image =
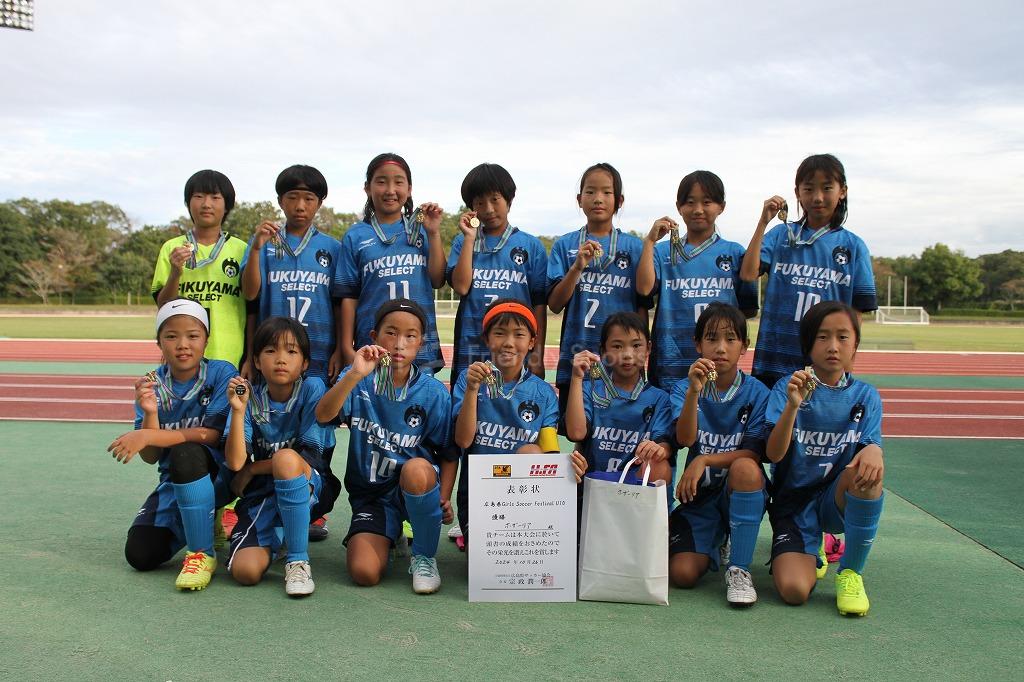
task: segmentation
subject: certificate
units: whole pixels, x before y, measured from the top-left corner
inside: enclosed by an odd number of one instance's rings
[[[577,486],[569,454],[469,455],[469,600],[497,602],[576,602],[577,556]]]

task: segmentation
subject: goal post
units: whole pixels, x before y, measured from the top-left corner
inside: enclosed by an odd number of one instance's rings
[[[875,321],[880,324],[921,325],[926,325],[930,324],[930,317],[926,310],[922,307],[914,306],[880,306],[875,312]]]

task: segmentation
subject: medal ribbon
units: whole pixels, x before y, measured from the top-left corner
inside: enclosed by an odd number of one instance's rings
[[[598,270],[605,270],[614,261],[617,251],[617,243],[620,230],[617,228],[613,228],[610,236],[609,247],[606,253],[600,258],[595,259]],[[578,249],[582,249],[587,240],[588,235],[586,226],[583,226],[579,232]]]
[[[705,251],[715,244],[720,238],[716,230],[707,240],[694,248],[687,254],[685,250],[685,240],[681,239],[678,240],[678,248],[673,247],[671,250],[674,265],[680,257],[684,262],[688,262],[696,258]]]
[[[400,392],[395,388],[394,381],[394,366],[392,362],[385,365],[380,363],[375,371],[375,377],[374,382],[376,395],[383,395],[388,399],[393,401],[402,402],[406,399],[408,393],[409,387],[412,383],[418,371],[417,367],[413,364],[410,368],[410,373],[406,382]]]
[[[509,400],[513,397],[515,390],[524,380],[528,376],[529,370],[524,367],[517,381],[510,391],[506,394],[504,390],[504,379],[501,373],[493,363],[488,362],[491,368],[492,375],[490,380],[486,381],[488,396],[492,399],[502,398]]]
[[[202,389],[206,381],[208,361],[203,358],[200,362],[198,373],[194,385],[184,396],[179,397],[174,393],[170,382],[166,384],[159,370],[149,373],[156,384],[154,391],[158,399],[160,406],[165,412],[173,408],[173,399],[187,401],[196,397]],[[165,376],[169,376],[170,372],[169,368],[165,365],[160,369],[164,369]]]
[[[415,216],[407,216],[403,213],[401,217],[402,224],[407,237],[407,241],[410,246],[415,246],[417,240],[423,227],[423,223],[415,219]],[[389,238],[385,234],[378,221],[375,214],[371,213],[370,220],[370,224],[375,234],[381,243],[385,245],[390,245],[396,242],[399,235],[397,234]]]
[[[311,225],[307,230],[297,247],[293,250],[288,243],[286,227],[279,228],[279,232],[277,240],[275,243],[276,250],[275,254],[278,259],[283,259],[285,253],[295,258],[301,254],[317,231],[315,227]]]
[[[197,261],[200,246],[194,235],[193,230],[189,230],[185,236],[186,241],[192,246],[192,254],[186,262],[186,266],[190,269],[196,269],[204,267],[213,262],[218,258],[223,247],[229,237],[228,233],[221,231],[217,241],[213,247],[208,257],[201,260]]]
[[[801,223],[786,223],[789,244],[791,247],[800,246],[810,246],[825,234],[832,230],[831,225],[826,225],[817,229],[807,240],[800,240],[799,237],[803,229]]]
[[[723,394],[718,391],[715,381],[706,381],[701,393],[701,398],[707,398],[712,401],[721,403],[728,402],[733,398],[739,389],[743,380],[743,371],[738,369],[736,375],[731,385]]]
[[[844,388],[849,384],[851,377],[849,373],[844,371],[843,374],[835,386],[828,385],[817,377],[812,367],[808,367],[807,370],[817,385],[823,386],[834,390],[838,390]]]
[[[617,388],[602,363],[597,363],[591,369],[592,376],[591,383],[591,396],[593,404],[600,408],[608,408],[616,398],[621,398]],[[626,400],[631,402],[636,400],[647,385],[645,377],[642,372],[635,386]],[[598,380],[605,385],[605,396],[598,395],[596,389]]]
[[[474,243],[474,253],[497,253],[504,247],[516,229],[510,224],[507,225],[494,249],[488,249],[484,247],[485,239],[484,229],[482,224],[477,228],[476,237]]]
[[[252,390],[250,401],[251,418],[253,422],[260,424],[270,424],[270,415],[275,411],[271,408],[268,385],[264,382],[259,387]],[[280,413],[286,414],[291,412],[300,394],[303,380],[300,376],[294,384],[291,396]]]

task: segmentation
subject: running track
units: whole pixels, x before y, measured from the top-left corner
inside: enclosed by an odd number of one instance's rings
[[[1024,390],[884,389],[880,389],[886,409],[882,433],[891,437],[1024,438]],[[133,417],[133,395],[131,377],[98,375],[0,374],[0,420],[11,420],[129,422]],[[1024,377],[1024,354],[1002,353],[937,353],[894,351],[860,351],[857,360],[857,371],[862,374]],[[0,340],[0,361],[133,362],[157,364],[159,357],[155,343],[147,341]],[[557,360],[557,349],[549,348],[545,356],[550,369]],[[741,364],[749,370],[749,353]],[[446,362],[450,360],[451,348],[445,347]]]

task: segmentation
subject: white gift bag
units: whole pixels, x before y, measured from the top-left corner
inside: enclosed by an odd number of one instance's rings
[[[626,473],[638,459],[634,457],[624,468],[618,482],[585,476],[580,541],[578,579],[579,599],[615,602],[668,605],[668,514],[666,486],[660,483],[655,487],[648,486],[649,470],[644,474],[643,485],[624,484]]]

